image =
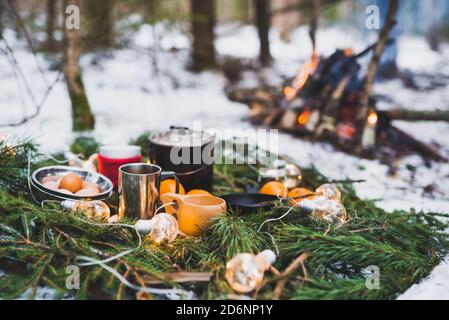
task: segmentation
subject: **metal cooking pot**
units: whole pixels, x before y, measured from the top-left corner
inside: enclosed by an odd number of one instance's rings
[[[203,189],[212,192],[213,182],[214,148],[215,136],[203,131],[196,131],[183,127],[175,127],[171,126],[169,130],[152,135],[148,138],[149,144],[149,154],[151,162],[159,166],[166,171],[174,171],[180,182],[187,191],[195,189]]]

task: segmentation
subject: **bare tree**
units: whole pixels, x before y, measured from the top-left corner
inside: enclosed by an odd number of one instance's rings
[[[3,2],[0,1],[0,35],[3,31],[4,20],[4,6]]]
[[[56,42],[54,36],[57,8],[58,0],[47,0],[47,5],[46,12],[47,10],[46,21],[46,46],[48,50],[54,50],[56,47]]]
[[[378,41],[374,50],[372,58],[368,67],[367,75],[363,87],[359,103],[360,107],[356,119],[356,123],[357,131],[355,139],[355,147],[356,151],[361,152],[362,150],[362,139],[370,107],[370,99],[373,93],[373,87],[379,65],[380,59],[389,39],[389,36],[396,23],[396,18],[399,6],[399,0],[390,0],[386,21],[384,26],[380,32]]]
[[[63,49],[64,53],[63,70],[67,85],[72,107],[72,115],[73,131],[81,131],[93,129],[95,122],[85,90],[82,79],[79,61],[81,53],[80,30],[75,29],[70,30],[64,26],[64,42]],[[80,6],[80,0],[64,0],[64,8],[70,5]]]
[[[215,67],[216,63],[215,57],[214,38],[215,12],[215,5],[214,0],[191,0],[191,19],[193,39],[192,58],[191,69],[197,71]]]
[[[271,57],[269,41],[269,33],[271,17],[270,16],[270,5],[269,0],[255,0],[256,16],[256,22],[260,43],[260,49],[259,58],[260,62],[264,67],[270,64],[272,58]]]

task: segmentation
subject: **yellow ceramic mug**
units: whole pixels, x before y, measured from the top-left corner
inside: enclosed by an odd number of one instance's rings
[[[225,213],[227,209],[225,200],[218,197],[206,195],[182,195],[174,193],[167,193],[160,196],[160,200],[164,204],[171,202],[175,202],[175,205],[169,205],[166,207],[166,211],[172,214],[176,213],[178,218],[179,227],[182,232],[191,235],[199,235],[201,232],[212,224],[214,218]]]

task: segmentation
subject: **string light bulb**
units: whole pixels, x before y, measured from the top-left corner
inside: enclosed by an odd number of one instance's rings
[[[302,179],[302,172],[300,168],[296,165],[292,163],[286,163],[285,166],[285,175],[282,179],[282,181],[286,188],[291,189],[295,188],[296,187],[301,183]]]
[[[179,226],[178,222],[172,215],[165,213],[159,213],[150,220],[138,220],[135,225],[136,230],[143,235],[148,235],[149,238],[156,243],[160,243],[164,241],[172,242],[177,236],[179,231]]]
[[[245,253],[238,254],[231,259],[226,265],[226,272],[225,276],[228,282],[233,289],[238,292],[245,293],[253,291],[259,284],[261,284],[264,278],[264,274],[276,260],[276,256],[274,252],[270,250],[264,250],[264,251],[256,255]]]
[[[95,219],[106,220],[110,218],[110,209],[107,204],[102,201],[94,200],[96,201],[80,201],[66,200],[61,203],[62,207],[69,210],[74,211],[80,211],[84,213],[88,218]]]
[[[340,202],[333,200],[320,198],[311,200],[305,199],[300,202],[298,206],[305,209],[310,212],[311,216],[317,219],[325,221],[329,223],[336,224],[341,224],[345,222],[347,218],[347,213],[346,209]]]
[[[316,193],[318,193],[325,197],[324,198],[335,201],[340,202],[342,197],[341,192],[337,186],[333,184],[323,184],[316,189]]]

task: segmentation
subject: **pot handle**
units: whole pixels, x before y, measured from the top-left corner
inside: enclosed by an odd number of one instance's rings
[[[162,171],[161,174],[161,181],[172,178],[174,179],[176,183],[175,190],[176,193],[179,193],[179,187],[180,183],[178,178],[175,172],[171,171]]]

